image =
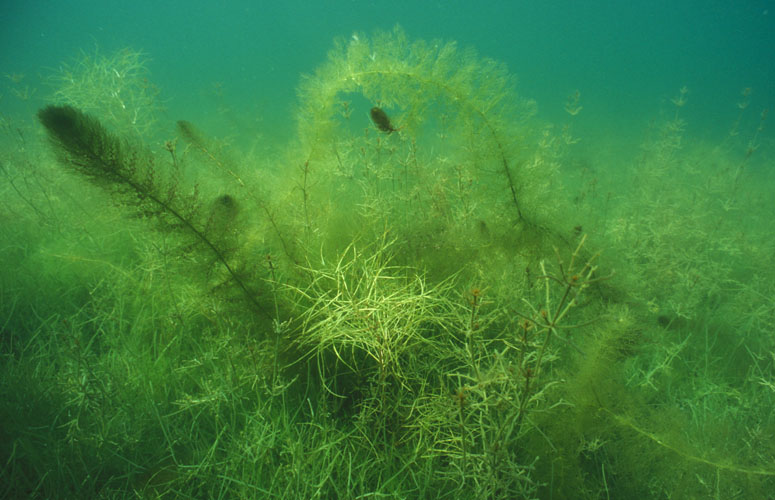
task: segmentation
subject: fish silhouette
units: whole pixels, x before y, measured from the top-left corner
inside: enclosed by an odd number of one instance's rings
[[[400,130],[393,127],[391,123],[390,119],[383,109],[376,106],[371,108],[370,115],[372,120],[377,127],[380,131],[385,132],[389,134],[393,132]]]

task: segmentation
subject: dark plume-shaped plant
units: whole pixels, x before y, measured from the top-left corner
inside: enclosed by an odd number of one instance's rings
[[[171,167],[167,172],[158,172],[153,156],[137,146],[111,133],[96,119],[73,107],[49,105],[38,112],[38,118],[45,128],[60,162],[88,179],[109,193],[123,206],[134,209],[139,216],[153,219],[162,230],[175,232],[192,241],[188,247],[208,256],[209,261],[222,266],[229,282],[260,312],[266,314],[257,292],[250,285],[248,268],[238,262],[239,231],[224,231],[214,223],[210,205],[202,204],[196,185],[188,192],[182,192],[178,172]]]

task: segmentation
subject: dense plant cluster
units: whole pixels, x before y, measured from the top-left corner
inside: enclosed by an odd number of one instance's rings
[[[751,152],[740,157],[728,142],[712,150],[688,147],[681,112],[687,92],[676,97],[674,114],[656,129],[633,164],[632,183],[605,185],[569,174],[575,140],[533,122],[533,103],[519,99],[505,66],[445,41],[411,41],[397,30],[337,41],[326,62],[300,84],[296,139],[271,157],[246,154],[184,120],[171,124],[164,147],[150,148],[157,107],[145,77],[142,55],[127,49],[111,57],[85,56],[58,76],[54,101],[37,114],[47,140],[23,145],[9,127],[2,135],[1,250],[2,374],[0,494],[7,497],[92,498],[762,498],[775,487],[774,349],[775,271],[769,263],[775,245],[766,226],[773,215],[765,190],[750,181]],[[575,121],[581,108],[578,93],[569,111]]]

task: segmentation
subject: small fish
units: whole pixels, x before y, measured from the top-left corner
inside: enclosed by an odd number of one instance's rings
[[[371,108],[370,115],[372,120],[377,127],[380,131],[385,132],[389,134],[393,132],[400,130],[393,127],[391,123],[390,119],[384,111],[379,107],[376,106]]]

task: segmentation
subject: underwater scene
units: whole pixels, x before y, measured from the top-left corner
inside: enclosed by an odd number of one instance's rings
[[[103,499],[775,499],[775,125],[769,112],[775,104],[775,5],[772,1],[538,2],[309,2],[46,2],[35,0],[0,6],[0,481],[0,498]]]

